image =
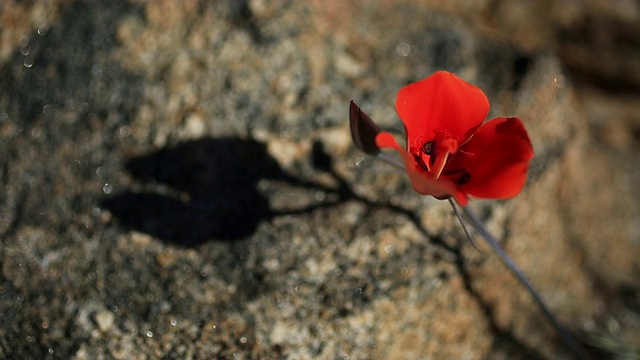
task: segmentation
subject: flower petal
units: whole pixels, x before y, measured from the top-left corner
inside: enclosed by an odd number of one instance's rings
[[[375,137],[380,131],[379,129],[370,117],[360,109],[361,108],[352,101],[351,100],[349,109],[350,119],[350,126],[352,139],[357,148],[369,155],[375,155],[379,152],[379,148],[375,145]]]
[[[390,148],[396,150],[404,159],[407,155],[405,151],[397,142],[392,134],[388,132],[379,132],[375,138],[375,143],[378,148]]]
[[[486,198],[503,199],[512,197],[518,194],[525,184],[529,162],[533,156],[533,148],[525,128],[520,119],[513,117],[508,118],[495,118],[483,124],[468,142],[461,147],[444,169],[443,174],[453,182],[458,184],[460,190],[479,198]]]
[[[426,175],[418,168],[414,166],[412,161],[411,164],[406,164],[410,182],[415,191],[423,195],[430,195],[440,199],[445,199],[452,196],[463,206],[466,206],[467,202],[467,198],[465,194],[457,189],[453,183],[447,179],[443,178],[436,179]]]
[[[451,73],[443,71],[439,71],[424,79],[401,88],[396,101],[396,109],[406,128],[409,152],[420,151],[425,142],[434,140],[438,136],[446,138],[455,138],[460,145],[467,140],[486,118],[489,110],[489,103],[484,93],[477,87],[468,83]]]

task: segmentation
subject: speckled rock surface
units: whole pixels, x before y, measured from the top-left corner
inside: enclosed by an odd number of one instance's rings
[[[564,7],[517,1],[400,1],[381,2],[155,1],[90,2],[65,0],[58,1],[4,2],[0,6],[0,296],[0,358],[234,359],[569,359],[573,357],[526,292],[485,245],[480,253],[468,244],[447,203],[417,196],[404,177],[386,164],[365,159],[352,145],[347,124],[348,101],[353,99],[384,128],[401,128],[393,107],[398,88],[440,69],[452,71],[485,90],[492,104],[491,116],[516,115],[525,121],[536,150],[528,184],[521,196],[509,201],[472,203],[508,252],[530,278],[556,314],[595,358],[638,354],[640,325],[640,232],[639,92],[632,62],[592,58],[599,50],[587,40],[597,32],[621,45],[604,49],[605,54],[626,53],[633,59],[638,9],[630,2],[600,12],[595,1],[566,2]]]

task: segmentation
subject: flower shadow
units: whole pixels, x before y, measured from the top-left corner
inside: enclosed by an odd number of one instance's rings
[[[307,213],[316,209],[328,207],[357,197],[343,179],[338,179],[339,188],[331,188],[290,175],[282,169],[275,159],[268,154],[265,144],[253,139],[225,138],[205,138],[181,143],[173,147],[165,148],[153,153],[129,159],[124,167],[134,180],[130,189],[104,198],[101,205],[109,210],[123,227],[151,235],[166,242],[188,247],[196,246],[208,241],[233,241],[245,238],[253,234],[260,223],[281,215]],[[335,194],[333,201],[324,201],[287,210],[274,210],[269,205],[269,199],[258,190],[258,182],[263,179],[283,182],[289,185]],[[332,167],[331,159],[316,143],[312,152],[312,162],[317,169],[326,170]]]
[[[162,240],[185,246],[195,246],[210,239],[235,240],[251,235],[261,221],[272,218],[275,214],[269,207],[268,200],[256,189],[259,179],[270,179],[296,182],[295,178],[285,173],[274,159],[268,155],[265,145],[257,141],[234,138],[206,138],[182,143],[174,147],[162,149],[153,153],[129,159],[125,165],[125,169],[139,185],[127,191],[105,198],[102,203],[119,221],[123,227],[149,234]]]
[[[372,201],[356,193],[347,181],[334,171],[333,160],[324,150],[320,143],[314,143],[311,154],[311,162],[315,170],[328,174],[336,180],[336,186],[330,188],[318,183],[302,179],[285,172],[266,150],[266,145],[253,139],[223,138],[207,138],[187,142],[146,155],[129,159],[124,167],[139,184],[129,190],[105,198],[102,203],[119,221],[122,226],[151,235],[169,243],[187,247],[194,247],[209,241],[237,241],[252,235],[262,221],[269,221],[278,216],[302,214],[352,201],[364,203],[371,209],[384,209],[403,215],[416,226],[420,233],[435,245],[453,255],[453,261],[463,279],[465,289],[477,301],[488,320],[490,328],[496,335],[501,348],[512,354],[525,354],[527,358],[542,359],[542,355],[522,342],[509,329],[504,329],[496,323],[493,306],[476,290],[471,272],[464,260],[462,249],[464,242],[454,245],[449,244],[444,239],[429,233],[417,213],[413,210],[383,202]],[[282,210],[272,209],[266,196],[260,192],[257,185],[261,179],[285,182],[287,186],[295,186],[327,193],[330,199],[292,209]]]

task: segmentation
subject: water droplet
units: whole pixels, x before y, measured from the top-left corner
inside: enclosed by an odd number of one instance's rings
[[[343,354],[341,358],[344,360],[349,360],[350,358],[350,356],[349,355],[345,353],[346,354]]]
[[[50,354],[54,354],[54,349],[52,348],[48,348],[48,353]]]
[[[389,244],[384,247],[384,251],[389,254],[392,253],[394,249],[393,245]]]
[[[247,338],[243,336],[243,337],[240,338],[240,342],[243,344],[246,344],[248,340],[247,339]]]
[[[315,200],[318,201],[322,201],[324,200],[326,196],[325,192],[321,191],[316,191],[314,195]]]
[[[34,127],[31,131],[31,137],[35,139],[35,140],[39,140],[41,137],[44,138],[44,134],[42,130],[38,127]]]
[[[28,45],[26,46],[21,48],[20,50],[21,54],[25,56],[29,55],[30,51],[30,46]]]
[[[105,174],[105,169],[102,167],[97,167],[95,172],[98,177],[103,177]]]
[[[89,109],[90,105],[86,102],[81,102],[78,106],[78,112],[82,113],[86,113]]]
[[[73,159],[73,164],[72,166],[74,171],[80,171],[82,168],[82,163],[79,159],[75,159],[74,161]]]
[[[408,272],[408,267],[404,266],[400,269],[401,274],[407,274]]]
[[[29,38],[25,36],[24,36],[20,38],[19,42],[19,46],[22,48],[27,47],[29,44]]]
[[[49,29],[45,26],[40,26],[37,30],[38,35],[43,36],[47,34]]]
[[[359,295],[361,295],[363,293],[363,289],[361,288],[357,288],[356,290],[356,294]]]
[[[566,85],[567,81],[565,76],[563,75],[559,75],[554,78],[554,80],[555,86],[559,88],[564,88]]]
[[[42,110],[44,115],[48,115],[50,114],[52,110],[52,106],[49,104],[47,104],[43,106],[43,110]]]
[[[153,336],[154,335],[152,331],[147,331],[146,334],[147,337],[152,338]]]
[[[411,50],[411,46],[407,43],[405,42],[401,42],[397,45],[396,50],[398,55],[402,57],[406,57],[410,54]]]
[[[26,57],[23,62],[23,65],[28,68],[31,68],[33,65],[33,58],[31,57]]]
[[[98,76],[102,75],[102,67],[101,67],[98,65],[93,65],[92,68],[92,74]]]
[[[171,319],[170,324],[173,326],[177,326],[178,323],[177,320],[173,319]]]
[[[109,194],[111,194],[113,190],[113,186],[111,184],[107,183],[105,183],[102,188],[103,192],[108,195]]]
[[[49,326],[47,322],[42,322],[41,325],[42,329],[46,329],[44,330],[48,329],[48,325]]]
[[[129,126],[125,125],[119,128],[119,134],[123,137],[128,137],[131,133],[131,129]]]
[[[295,286],[294,289],[294,291],[298,292],[299,290],[298,286]]]

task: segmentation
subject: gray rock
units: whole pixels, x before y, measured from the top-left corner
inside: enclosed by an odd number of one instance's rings
[[[6,3],[1,12],[15,14],[15,23],[3,22],[0,50],[0,325],[0,358],[142,358],[343,358],[572,358],[524,289],[484,246],[481,253],[470,247],[448,204],[414,194],[406,178],[385,164],[366,159],[350,144],[347,121],[349,100],[355,99],[381,127],[402,129],[393,107],[398,88],[440,69],[453,71],[484,89],[493,105],[491,115],[518,115],[527,125],[537,153],[525,191],[510,202],[472,202],[510,255],[525,271],[563,323],[598,355],[606,352],[620,354],[640,347],[634,336],[640,328],[638,280],[639,231],[637,135],[627,136],[623,147],[614,144],[637,123],[627,118],[617,126],[601,120],[607,109],[620,110],[602,88],[582,87],[579,75],[567,71],[552,47],[519,45],[518,33],[498,37],[481,25],[485,12],[451,14],[419,1],[381,2],[273,2],[261,1],[95,2],[78,1]],[[586,95],[602,100],[598,119],[589,116],[583,104]]]

